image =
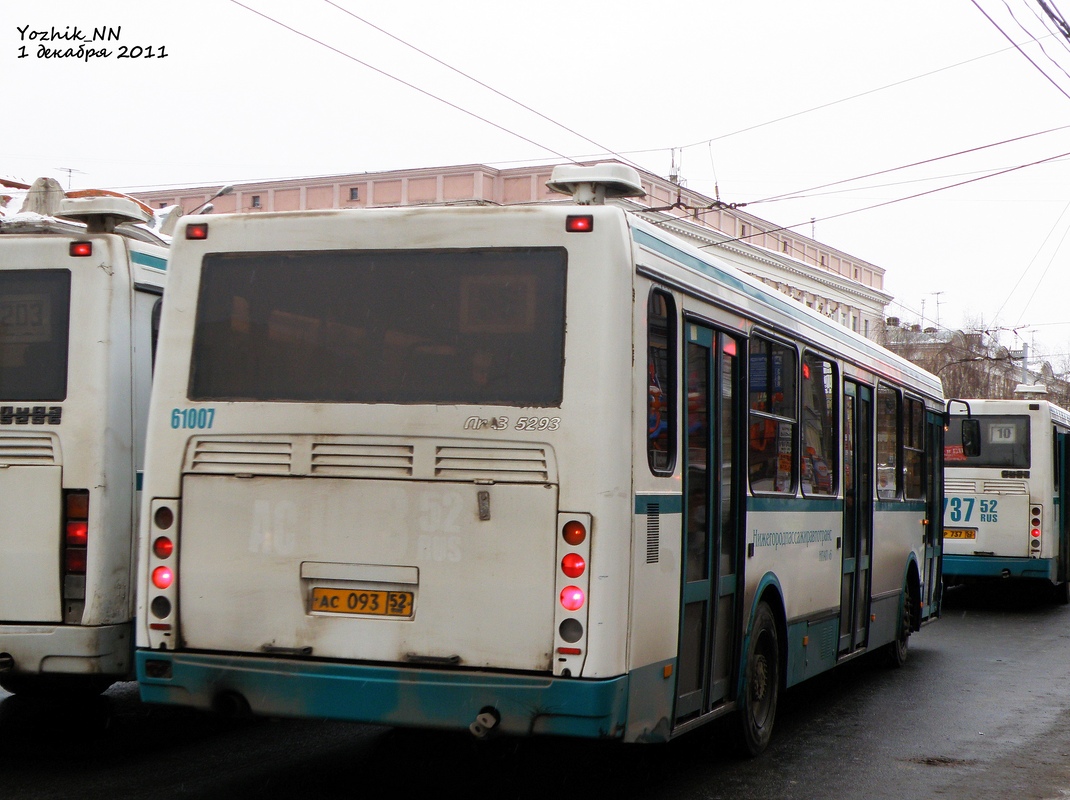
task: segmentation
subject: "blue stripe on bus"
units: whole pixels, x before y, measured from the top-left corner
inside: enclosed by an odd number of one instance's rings
[[[133,263],[157,269],[165,272],[167,268],[167,259],[134,250],[130,250],[130,258]]]
[[[842,499],[829,497],[823,498],[802,498],[790,496],[752,496],[747,498],[747,512],[813,512],[817,511],[842,512],[844,505]]]
[[[1007,577],[1058,580],[1058,563],[1056,559],[1039,559],[949,554],[945,552],[943,556],[943,565],[942,569],[944,576],[991,578],[1002,578],[1006,569]]]
[[[502,715],[497,730],[514,735],[546,734],[600,738],[621,738],[627,721],[628,675],[602,680],[579,680],[549,676],[449,671],[330,662],[141,650],[136,653],[137,677],[144,702],[189,705],[194,699],[206,707],[224,695],[237,693],[246,699],[254,713],[272,716],[326,718],[379,724],[465,730],[487,706]],[[172,678],[149,677],[145,663],[153,662],[153,673],[169,665]]]
[[[659,507],[659,513],[669,514],[670,513],[682,513],[683,505],[683,499],[681,494],[652,495],[643,495],[637,494],[635,498],[634,513],[644,515],[648,513],[650,506],[655,505]]]
[[[926,501],[922,500],[880,500],[875,503],[875,510],[878,512],[905,512],[920,513],[924,514],[926,511]]]

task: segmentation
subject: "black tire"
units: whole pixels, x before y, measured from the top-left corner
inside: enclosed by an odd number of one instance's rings
[[[116,680],[99,676],[64,676],[46,675],[10,674],[0,677],[0,687],[13,694],[39,698],[52,697],[91,697],[104,693]]]
[[[906,663],[908,656],[908,644],[912,628],[911,607],[913,599],[909,589],[905,589],[901,605],[895,640],[885,646],[884,653],[886,663],[890,666],[896,668],[902,667]]]
[[[1052,584],[1052,598],[1055,603],[1061,605],[1065,605],[1070,604],[1070,580]]]
[[[742,744],[747,754],[757,756],[766,748],[771,738],[781,683],[779,642],[774,614],[767,603],[761,602],[757,609],[747,648],[740,705],[742,737]]]

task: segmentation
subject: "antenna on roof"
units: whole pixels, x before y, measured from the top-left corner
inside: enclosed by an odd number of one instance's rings
[[[633,197],[645,196],[638,171],[627,165],[607,162],[588,166],[578,165],[559,165],[554,168],[550,180],[546,185],[551,191],[571,195],[576,203],[582,205],[603,204],[607,198]]]

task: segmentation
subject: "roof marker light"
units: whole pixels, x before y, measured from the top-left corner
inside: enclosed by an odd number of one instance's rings
[[[589,232],[593,231],[594,218],[593,215],[568,215],[566,218],[566,232]]]
[[[87,257],[92,255],[93,249],[92,242],[86,241],[72,241],[69,245],[69,255],[73,257]]]
[[[189,240],[206,240],[208,237],[208,223],[192,223],[186,226],[185,238]]]

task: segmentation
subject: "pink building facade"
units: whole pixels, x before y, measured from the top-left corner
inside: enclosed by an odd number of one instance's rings
[[[884,325],[885,307],[893,298],[883,290],[885,269],[813,239],[726,205],[651,173],[640,172],[647,197],[620,202],[725,259],[769,285],[863,335],[876,338]],[[554,165],[498,169],[484,165],[463,165],[372,173],[357,173],[234,184],[233,193],[211,200],[215,213],[261,212],[435,204],[509,204],[562,201],[563,197],[546,188]],[[209,201],[219,185],[139,192],[136,197],[156,209],[179,204],[187,213]]]

